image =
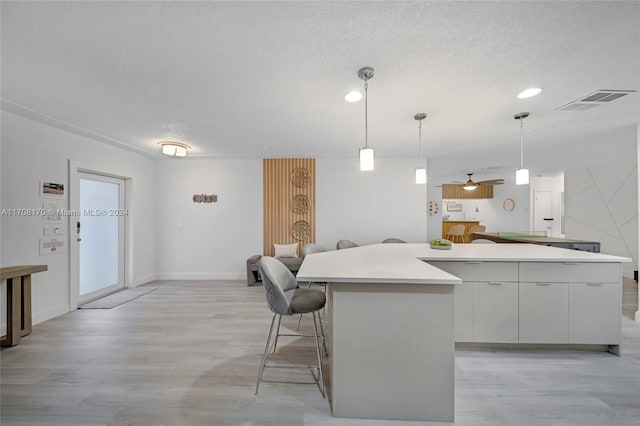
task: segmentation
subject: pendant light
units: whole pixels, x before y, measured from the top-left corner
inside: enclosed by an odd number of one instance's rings
[[[415,184],[426,184],[427,180],[427,174],[426,165],[424,168],[422,165],[422,141],[421,143],[422,138],[421,135],[422,121],[428,116],[424,113],[419,113],[414,116],[414,120],[418,121],[419,137],[419,160],[418,167],[415,171]]]
[[[522,112],[515,115],[513,119],[520,120],[520,167],[516,171],[516,185],[525,185],[529,184],[529,170],[524,167],[523,144],[523,120],[529,116],[529,112]]]
[[[364,67],[358,71],[358,77],[364,81],[365,121],[365,147],[359,149],[360,169],[362,171],[367,171],[374,170],[374,150],[368,147],[368,80],[374,77],[374,69],[370,67]]]

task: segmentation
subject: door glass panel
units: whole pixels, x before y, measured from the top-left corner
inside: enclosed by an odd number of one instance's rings
[[[80,231],[79,235],[81,239],[79,246],[80,266],[80,296],[93,292],[118,283],[119,279],[119,216],[113,213],[119,210],[119,185],[117,184],[86,179],[80,179]]]

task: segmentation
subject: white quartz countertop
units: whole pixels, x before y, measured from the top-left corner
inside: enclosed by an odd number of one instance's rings
[[[377,283],[440,284],[462,284],[460,279],[425,262],[418,259],[418,255],[426,250],[430,250],[427,244],[378,244],[374,245],[317,253],[306,256],[296,276],[299,282],[310,281]]]
[[[629,258],[532,244],[454,244],[451,250],[441,250],[431,249],[428,244],[378,244],[335,251],[331,251],[309,255],[305,258],[297,274],[298,281],[357,282],[374,283],[446,284],[461,284],[460,279],[429,264],[428,261],[501,261],[524,262],[592,262],[619,263],[632,261]]]
[[[509,244],[496,243],[498,244],[454,244],[451,250],[438,250],[432,249],[426,244],[410,244],[416,248],[416,257],[422,260],[431,261],[503,261],[526,262],[595,262],[614,263],[631,262],[630,258],[616,256],[540,245],[519,243]]]

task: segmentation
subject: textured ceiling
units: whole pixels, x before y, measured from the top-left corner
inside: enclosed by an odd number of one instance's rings
[[[157,156],[156,141],[173,137],[193,145],[192,157],[355,156],[364,139],[364,104],[347,104],[342,97],[350,89],[363,89],[356,72],[363,66],[373,66],[377,72],[369,84],[369,143],[379,156],[408,156],[417,154],[417,126],[413,114],[427,112],[422,134],[426,152],[432,158],[454,159],[461,169],[514,166],[519,162],[519,123],[511,117],[520,110],[532,112],[525,122],[526,150],[575,142],[638,123],[638,93],[585,112],[560,112],[553,109],[598,89],[640,89],[640,3],[634,2],[89,2],[2,2],[2,97],[4,109],[77,131],[111,143]],[[542,96],[518,101],[514,95],[531,85],[545,88]]]

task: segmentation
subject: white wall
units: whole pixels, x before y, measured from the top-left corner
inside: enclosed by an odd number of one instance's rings
[[[586,168],[565,171],[565,234],[566,238],[600,241],[602,253],[623,256],[633,258],[633,263],[623,264],[624,276],[632,277],[638,263],[638,181],[635,146],[636,142],[632,141],[626,152],[618,152],[614,162]]]
[[[385,238],[394,237],[410,242],[426,242],[426,185],[415,185],[415,158],[404,159],[394,158],[376,158],[375,170],[368,172],[360,172],[357,156],[353,158],[317,158],[316,163],[316,233],[317,243],[328,249],[335,249],[337,240],[348,239],[361,245],[379,243]]]
[[[263,230],[262,217],[262,159],[211,159],[193,160],[167,159],[156,161],[155,168],[156,213],[155,217],[156,245],[156,275],[158,279],[244,279],[246,275],[246,259],[253,255],[262,253]],[[214,203],[193,203],[193,194],[216,194],[219,200]]]
[[[2,111],[1,201],[0,207],[4,209],[21,208],[41,208],[43,199],[39,195],[39,181],[44,178],[69,185],[68,162],[71,159],[95,170],[131,177],[133,181],[133,191],[131,195],[131,229],[132,265],[130,285],[137,285],[153,279],[154,275],[153,182],[153,160],[146,157]],[[42,235],[42,216],[20,217],[3,215],[1,219],[2,239],[2,258],[0,263],[4,266],[26,264],[47,264],[49,269],[32,277],[32,303],[34,324],[69,311],[69,270],[68,223],[66,223],[66,248],[64,253],[39,256],[39,239]],[[65,190],[64,207],[68,208],[69,194]]]

